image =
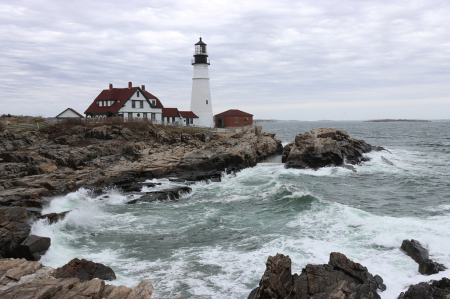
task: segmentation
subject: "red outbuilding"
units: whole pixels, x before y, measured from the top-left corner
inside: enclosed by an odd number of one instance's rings
[[[253,124],[253,115],[236,109],[231,109],[224,112],[215,115],[215,124],[217,128],[233,127],[237,127],[248,126]]]

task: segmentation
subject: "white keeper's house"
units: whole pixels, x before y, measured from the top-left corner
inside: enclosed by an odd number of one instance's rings
[[[180,111],[176,108],[165,108],[159,99],[144,89],[145,85],[138,87],[133,87],[130,81],[127,88],[113,88],[112,84],[109,85],[109,89],[103,90],[96,98],[86,111],[84,112],[87,118],[112,117],[137,118],[146,118],[155,123],[170,123],[189,126],[192,125],[198,125],[198,116],[191,111]]]

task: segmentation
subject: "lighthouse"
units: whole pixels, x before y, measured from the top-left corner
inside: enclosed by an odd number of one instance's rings
[[[198,126],[214,127],[214,123],[210,91],[208,67],[210,65],[207,52],[207,44],[203,42],[201,36],[200,39],[195,45],[194,58],[192,64],[194,68],[190,110],[196,114],[199,117],[198,122]]]

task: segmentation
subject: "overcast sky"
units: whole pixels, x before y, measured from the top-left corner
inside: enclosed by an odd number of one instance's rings
[[[160,99],[164,106],[189,111],[193,69],[191,62],[194,46],[200,35],[208,45],[211,95],[214,115],[229,109],[240,109],[253,114],[255,118],[314,120],[354,120],[390,118],[450,119],[450,0],[344,0],[262,1],[228,0],[224,1],[202,0],[149,1],[131,0],[125,1],[1,0],[0,8],[0,113],[55,116],[68,107],[83,113],[100,92],[111,83],[116,87],[126,87],[130,80],[134,86],[146,85],[146,89]]]

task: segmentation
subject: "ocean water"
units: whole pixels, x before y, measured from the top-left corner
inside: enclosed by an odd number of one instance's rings
[[[123,203],[142,194],[124,194],[115,189],[106,190],[105,194],[97,197],[85,189],[51,199],[43,213],[71,211],[64,220],[52,225],[44,221],[35,222],[31,232],[52,238],[52,245],[41,261],[46,265],[60,267],[76,256],[109,265],[115,272],[118,279],[111,284],[133,287],[143,279],[151,280],[155,288],[154,296],[166,298],[247,298],[250,291],[258,285],[268,256],[282,253],[291,256],[294,273],[300,273],[307,263],[320,264],[328,262],[330,252],[341,252],[354,261],[366,266],[372,274],[379,274],[384,280],[388,290],[379,294],[383,298],[395,298],[411,284],[450,276],[450,270],[425,277],[418,272],[418,264],[399,249],[403,239],[416,239],[429,249],[431,258],[450,267],[450,122],[396,123],[334,122],[277,122],[262,123],[264,131],[275,132],[285,145],[294,138],[297,133],[320,127],[332,127],[346,130],[353,138],[362,139],[371,144],[385,147],[388,151],[369,153],[370,161],[356,167],[356,173],[344,168],[328,167],[317,171],[289,169],[278,163],[263,163],[233,175],[223,175],[222,182],[199,182],[191,186],[193,191],[176,201],[169,201],[128,205]],[[158,189],[168,188],[178,184],[160,178]],[[393,165],[386,162],[382,157],[389,160]]]

